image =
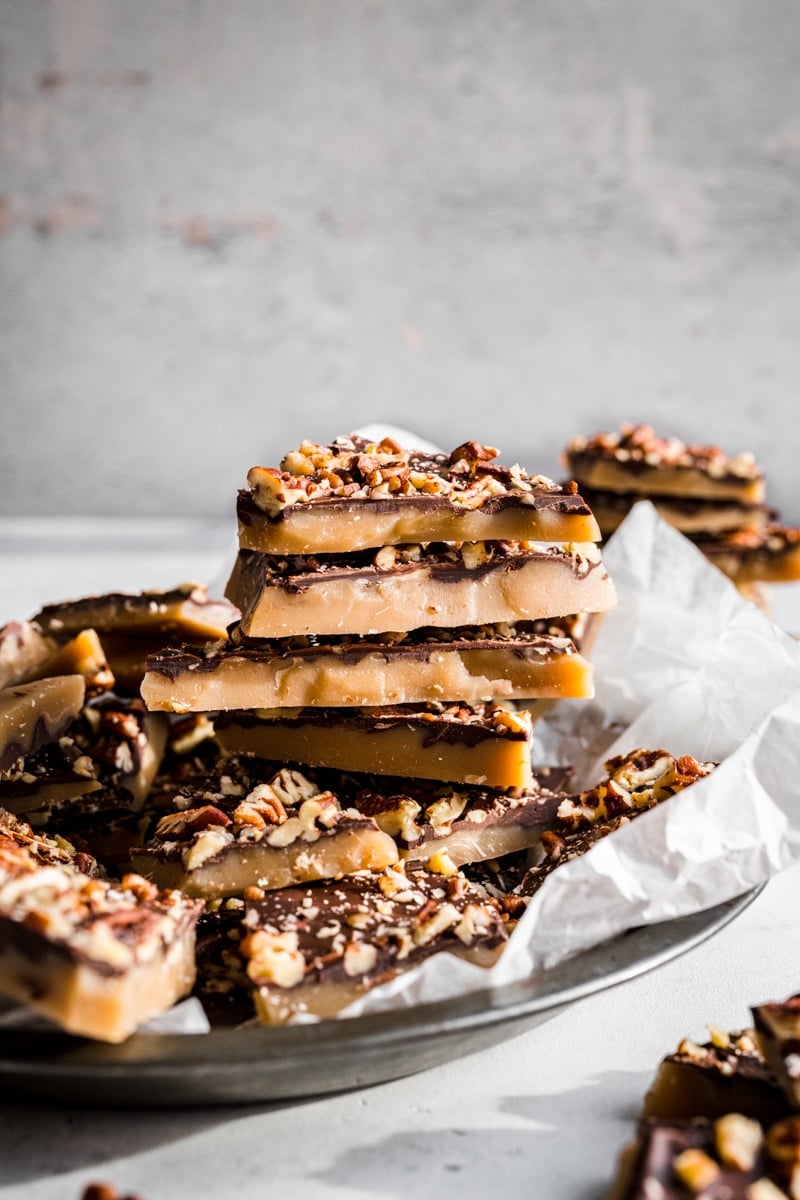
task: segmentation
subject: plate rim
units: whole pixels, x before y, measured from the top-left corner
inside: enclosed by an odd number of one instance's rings
[[[160,1033],[138,1034],[115,1046],[58,1032],[44,1034],[17,1030],[0,1030],[0,1079],[21,1076],[39,1086],[97,1081],[102,1087],[122,1087],[130,1080],[162,1079],[177,1071],[202,1087],[204,1078],[239,1075],[243,1069],[256,1082],[260,1068],[272,1072],[283,1062],[297,1066],[327,1053],[335,1060],[345,1052],[356,1055],[415,1041],[422,1047],[494,1030],[497,1042],[514,1035],[502,1028],[535,1023],[584,998],[643,975],[692,950],[724,928],[754,902],[767,885],[763,884],[713,907],[666,921],[635,927],[523,979],[499,986],[472,990],[460,996],[349,1018],[323,1020],[312,1024],[216,1028],[205,1034]],[[229,1104],[265,1096],[258,1086],[237,1100],[197,1095],[193,1103]],[[158,1098],[152,1105],[188,1106],[193,1101]],[[386,1080],[423,1069],[427,1064],[383,1075]],[[354,1086],[352,1080],[341,1079],[338,1087],[325,1086],[326,1093]],[[290,1093],[293,1098],[324,1094],[311,1088]],[[608,972],[602,970],[604,956],[618,959]],[[54,1048],[54,1053],[26,1054],[28,1050]],[[290,1099],[289,1092],[273,1097],[277,1101]],[[21,1043],[22,1053],[13,1053],[13,1043]],[[438,1062],[457,1055],[445,1053]]]

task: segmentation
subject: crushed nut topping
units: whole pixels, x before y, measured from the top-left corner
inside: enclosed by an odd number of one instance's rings
[[[593,788],[565,800],[559,808],[558,817],[569,827],[576,830],[597,823],[635,814],[664,800],[711,773],[716,764],[702,763],[687,755],[676,759],[668,751],[639,749],[626,754],[614,757],[604,764],[609,776]]]
[[[480,509],[491,497],[507,495],[528,496],[535,491],[560,493],[565,490],[545,476],[528,476],[519,466],[505,467],[495,462],[499,451],[475,441],[464,442],[449,455],[427,453],[403,449],[389,437],[376,443],[354,436],[338,439],[326,447],[307,440],[296,449],[285,455],[279,469],[260,466],[253,467],[247,475],[254,503],[272,518],[291,506],[335,498],[372,500],[402,496],[439,496],[464,509]]]
[[[401,863],[379,872],[363,871],[334,882],[268,893],[263,899],[248,901],[246,923],[249,933],[242,943],[249,974],[259,987],[284,988],[327,980],[356,981],[363,985],[390,977],[400,963],[407,966],[441,949],[459,952],[480,946],[499,947],[507,937],[497,904],[459,874],[459,887],[419,863]],[[288,956],[292,963],[288,972],[282,970]]]
[[[756,480],[762,478],[763,472],[749,451],[730,456],[716,446],[688,444],[675,437],[666,439],[658,437],[650,424],[621,423],[619,431],[598,433],[590,437],[576,435],[569,440],[566,452],[567,461],[571,470],[578,476],[577,460],[591,458],[614,460],[622,464],[637,463],[659,468],[692,468],[716,478],[734,477],[745,480]]]

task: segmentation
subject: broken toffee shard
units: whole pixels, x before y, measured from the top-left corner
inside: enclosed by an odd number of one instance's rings
[[[315,706],[338,707],[374,707],[457,698],[469,703],[500,699],[586,697],[593,695],[592,665],[576,651],[571,639],[537,635],[520,626],[489,627],[440,630],[422,629],[406,635],[294,640],[243,640],[235,635],[224,643],[211,644],[202,651],[190,648],[168,649],[149,657],[141,693],[148,708],[178,712]]]
[[[199,647],[208,640],[224,637],[228,626],[238,618],[238,611],[228,601],[209,598],[203,585],[188,582],[171,589],[146,591],[141,593],[106,593],[47,605],[33,618],[34,628],[39,628],[55,643],[64,644],[87,630],[94,630],[98,636],[118,689],[138,695],[147,655],[176,640]]]
[[[240,547],[275,554],[340,553],[373,547],[428,541],[458,542],[508,539],[554,542],[598,541],[599,530],[590,510],[573,486],[563,487],[542,476],[529,476],[518,466],[504,467],[495,461],[498,452],[475,441],[466,442],[446,456],[404,449],[389,438],[375,444],[354,435],[324,446],[308,441],[285,456],[279,469],[257,466],[248,473],[249,491],[240,492],[238,509]]]
[[[761,1052],[753,1029],[729,1033],[713,1028],[710,1041],[699,1044],[687,1038],[682,1039],[675,1052],[664,1057],[644,1100],[643,1113],[644,1117],[666,1121],[702,1118],[715,1119],[731,1112],[741,1113],[766,1125],[788,1114],[787,1102]]]
[[[215,721],[215,738],[227,752],[256,754],[262,758],[383,775],[411,777],[481,785],[503,789],[532,788],[531,748],[533,724],[529,712],[513,712],[497,704],[471,705],[440,703],[355,709],[301,708],[219,713]]]
[[[34,753],[43,746],[59,738],[81,711],[85,695],[85,681],[83,675],[65,675],[29,683],[19,684],[0,690],[0,773],[10,770],[18,759]]]
[[[619,431],[571,438],[564,453],[565,466],[579,483],[593,490],[712,500],[729,500],[746,505],[763,504],[765,489],[764,473],[748,451],[731,457],[715,446],[688,445],[676,438],[663,439],[657,436],[650,425],[622,423]]]
[[[0,834],[0,992],[28,1006],[70,1032],[110,1042],[123,1041],[143,1021],[164,1010],[190,990],[194,977],[194,929],[201,905],[177,892],[160,892],[153,884],[131,873],[118,884],[91,877],[67,864],[41,865],[41,855],[25,847],[10,830]]]
[[[413,967],[435,953],[446,951],[482,965],[491,966],[508,937],[497,904],[457,872],[446,877],[417,864],[399,864],[380,872],[365,873],[330,883],[272,893],[246,901],[244,924],[247,933],[239,945],[255,992],[256,1011],[262,1023],[282,1023],[300,1013],[330,1018],[375,985]]]
[[[344,555],[279,558],[248,551],[239,552],[226,592],[242,612],[241,631],[251,637],[284,637],[300,635],[370,634],[412,630],[422,626],[449,627],[553,618],[579,612],[604,612],[616,606],[616,595],[595,543],[542,546],[529,543],[483,542],[449,546],[439,543],[411,546],[383,546],[379,551]]]
[[[800,529],[782,526],[772,523],[762,530],[746,528],[715,537],[696,538],[696,546],[739,587],[756,583],[775,583],[788,582],[800,578]]]
[[[794,1163],[782,1160],[783,1138],[794,1134],[795,1144],[800,1131],[790,1130],[784,1121],[764,1132],[759,1123],[735,1111],[713,1121],[705,1120],[677,1123],[644,1120],[640,1122],[637,1141],[623,1152],[616,1181],[607,1195],[607,1200],[685,1200],[690,1196],[701,1196],[710,1200],[780,1200],[798,1195],[790,1181]]]
[[[372,818],[341,804],[337,796],[298,772],[256,760],[227,759],[219,763],[214,774],[196,787],[189,785],[178,794],[175,811],[162,816],[149,843],[130,852],[135,867],[163,887],[179,887],[186,895],[208,897],[235,895],[250,886],[277,889],[317,879],[332,878],[358,871],[380,869],[398,860],[397,845]]]
[[[166,590],[154,590],[137,593],[105,593],[47,605],[36,614],[32,621],[46,634],[61,641],[69,639],[87,628],[95,629],[100,634],[113,632],[121,634],[144,635],[147,631],[181,637],[185,640],[198,639],[205,640],[222,636],[236,614],[225,600],[216,600],[208,597],[205,586],[191,582]]]
[[[110,787],[124,790],[129,808],[140,808],[148,793],[161,763],[167,738],[168,720],[163,714],[146,712],[141,701],[106,695],[86,705],[75,718],[62,728],[59,738],[21,757],[9,768],[0,773],[0,805],[16,813],[28,813]]]

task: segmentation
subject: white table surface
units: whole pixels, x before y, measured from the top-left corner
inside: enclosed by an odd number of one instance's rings
[[[396,1082],[309,1102],[186,1111],[123,1112],[65,1109],[17,1103],[11,1094],[0,1098],[0,1200],[77,1200],[86,1182],[104,1180],[149,1200],[228,1200],[359,1200],[414,1196],[416,1200],[459,1194],[460,1200],[488,1197],[581,1200],[601,1197],[658,1060],[686,1035],[703,1040],[706,1022],[730,1029],[749,1024],[749,1005],[800,991],[800,866],[777,877],[742,915],[707,943],[656,971],[580,1002],[549,1021],[494,1048]],[[0,519],[0,620],[30,616],[42,603],[99,590],[166,586],[189,578],[220,579],[233,552],[230,522],[46,522]],[[791,616],[795,601],[787,592],[780,602]]]

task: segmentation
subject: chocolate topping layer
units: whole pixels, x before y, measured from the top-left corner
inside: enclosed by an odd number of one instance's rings
[[[423,570],[438,582],[457,584],[467,578],[473,579],[498,570],[511,571],[518,570],[537,560],[548,561],[559,559],[570,565],[575,578],[584,578],[603,564],[599,554],[578,553],[574,547],[557,545],[545,547],[531,543],[483,542],[453,546],[443,543],[390,547],[347,554],[310,555],[281,557],[250,550],[241,550],[232,581],[236,581],[235,596],[264,588],[278,588],[290,593],[299,593],[334,579],[361,580],[378,580],[405,575]],[[585,551],[592,547],[590,543],[579,548]]]
[[[530,632],[534,623],[519,623],[514,626],[482,626],[451,629],[422,628],[404,634],[331,636],[322,641],[311,636],[285,639],[242,639],[235,626],[227,642],[209,644],[202,650],[169,647],[157,654],[149,656],[147,662],[148,671],[154,671],[173,679],[186,671],[213,671],[220,655],[233,655],[253,661],[282,657],[312,661],[333,655],[344,663],[357,663],[366,656],[380,654],[386,662],[402,658],[426,661],[446,649],[507,649],[520,658],[576,653],[573,644],[568,638],[552,638]]]
[[[401,966],[406,968],[438,951],[482,946],[498,947],[508,938],[496,904],[459,874],[446,878],[417,864],[398,864],[380,873],[364,873],[334,883],[289,889],[247,902],[244,924],[250,933],[241,946],[248,961],[247,972],[257,987],[290,988],[325,981],[358,981],[366,985],[387,979]]]

